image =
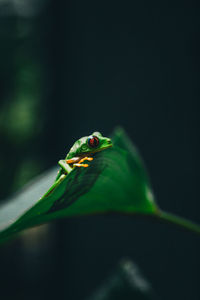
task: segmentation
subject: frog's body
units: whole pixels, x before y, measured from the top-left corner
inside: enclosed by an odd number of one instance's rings
[[[100,132],[94,132],[93,134],[89,136],[83,137],[76,141],[70,150],[65,159],[66,160],[61,160],[58,162],[61,167],[61,168],[56,178],[56,181],[61,178],[62,175],[65,175],[71,172],[71,170],[75,167],[86,167],[90,166],[87,164],[83,164],[84,161],[92,161],[93,159],[92,155],[97,152],[101,151],[108,148],[112,146],[112,143],[110,138],[103,137]]]

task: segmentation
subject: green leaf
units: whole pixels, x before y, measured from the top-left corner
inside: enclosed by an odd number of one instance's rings
[[[113,143],[113,147],[96,154],[93,160],[88,168],[76,168],[64,178],[59,185],[48,190],[54,182],[58,168],[53,169],[43,176],[41,176],[8,201],[0,208],[0,242],[7,239],[11,235],[24,229],[62,217],[69,217],[94,214],[121,213],[130,215],[135,214],[149,215],[178,224],[194,231],[200,233],[200,228],[196,225],[190,222],[172,215],[162,212],[158,207],[155,201],[148,176],[141,158],[137,151],[123,130],[119,128],[115,130],[112,139]]]

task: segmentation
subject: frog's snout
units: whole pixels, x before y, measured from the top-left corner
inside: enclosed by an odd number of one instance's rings
[[[112,145],[112,143],[111,139],[108,138],[107,141],[108,144]]]

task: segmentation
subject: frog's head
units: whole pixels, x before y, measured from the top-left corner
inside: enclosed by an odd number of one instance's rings
[[[110,138],[105,137],[104,138],[100,132],[93,132],[87,139],[88,152],[96,153],[97,152],[101,151],[110,147],[112,147],[112,142]]]
[[[95,132],[88,136],[82,137],[82,138],[75,142],[75,143],[71,149],[67,156],[67,158],[70,158],[78,156],[83,156],[93,154],[97,152],[101,151],[110,147],[112,147],[112,142],[110,138],[105,137],[104,138],[100,132]]]
[[[80,156],[81,155],[82,156],[95,153],[111,147],[112,147],[112,144],[111,139],[108,138],[103,136],[102,135],[100,132],[93,132],[91,135],[83,137],[77,141],[76,142],[71,149],[68,155],[68,157]]]

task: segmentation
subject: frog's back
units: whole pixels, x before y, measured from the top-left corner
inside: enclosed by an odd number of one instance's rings
[[[70,159],[74,157],[79,156],[83,151],[82,152],[82,147],[87,141],[87,137],[83,137],[81,138],[75,142],[73,146],[71,148],[66,157],[66,159]]]

